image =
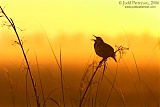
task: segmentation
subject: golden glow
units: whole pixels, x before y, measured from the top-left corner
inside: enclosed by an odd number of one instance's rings
[[[160,46],[158,37],[160,36],[160,5],[157,5],[157,8],[149,9],[127,9],[120,5],[119,4],[119,0],[0,0],[0,5],[8,16],[12,18],[16,26],[21,39],[24,43],[23,45],[26,53],[28,50],[27,57],[35,79],[37,79],[36,84],[37,90],[39,78],[38,77],[36,57],[38,62],[45,93],[45,97],[57,87],[61,87],[59,83],[55,82],[56,78],[60,82],[60,73],[47,38],[47,36],[59,62],[60,58],[60,49],[61,53],[64,77],[67,83],[67,91],[71,89],[71,95],[75,95],[74,91],[78,90],[79,83],[83,76],[86,65],[93,64],[93,61],[99,62],[102,59],[95,54],[93,46],[94,42],[90,40],[94,38],[91,34],[101,36],[105,42],[109,44],[115,49],[115,45],[129,47],[129,49],[120,61],[117,63],[111,58],[107,60],[106,77],[110,78],[112,82],[116,69],[117,64],[118,66],[117,82],[115,85],[115,89],[119,87],[117,83],[120,83],[120,87],[124,92],[127,105],[137,104],[138,100],[139,100],[137,92],[133,83],[135,80],[142,100],[144,97],[144,106],[152,105],[145,103],[149,101],[151,103],[150,95],[155,94],[151,98],[156,97],[159,88],[157,84],[160,83],[158,80],[159,79],[158,70],[159,58],[158,60]],[[1,94],[0,99],[2,103],[0,106],[7,106],[10,96],[5,94],[9,92],[9,85],[6,83],[4,74],[1,74],[4,68],[8,69],[13,79],[13,86],[15,91],[14,96],[19,98],[24,97],[26,92],[22,91],[25,86],[26,76],[26,72],[20,72],[26,69],[23,62],[23,55],[18,44],[14,44],[17,39],[12,27],[0,26],[0,74],[0,82],[5,85],[0,89]],[[137,73],[138,69],[142,76],[142,80],[150,84],[146,87],[143,83],[144,90],[141,94],[141,87]],[[104,86],[104,96],[111,86],[107,80]],[[2,25],[7,21],[4,17],[0,17],[0,24]],[[120,101],[115,99],[114,100],[115,90],[112,95],[112,102]],[[53,100],[61,99],[62,96],[58,94],[57,97],[53,95],[56,98]],[[148,91],[148,86],[154,88],[151,88],[152,93]],[[116,55],[117,61],[120,57],[118,52]],[[33,93],[29,93],[29,97],[33,98]],[[62,93],[56,90],[52,93]],[[26,101],[24,98],[23,100],[24,106]],[[16,102],[21,101],[16,98]],[[101,76],[100,72],[97,74]],[[131,75],[132,71],[134,75]],[[51,78],[52,75],[55,78]],[[20,31],[21,29],[25,31]],[[110,72],[108,72],[110,68]],[[77,99],[76,95],[75,99]]]
[[[51,34],[56,34],[54,33],[63,31],[71,33],[76,32],[82,32],[94,34],[107,34],[112,37],[117,35],[117,33],[122,32],[123,32],[123,30],[122,26],[124,26],[124,28],[127,32],[142,33],[143,33],[147,31],[154,33],[152,34],[157,37],[157,35],[159,28],[160,23],[159,19],[160,15],[158,13],[160,9],[158,5],[156,9],[127,9],[120,5],[119,6],[119,1],[116,0],[112,1],[107,1],[103,0],[103,1],[96,0],[92,1],[88,0],[89,1],[81,0],[83,1],[78,1],[70,0],[72,1],[60,0],[61,1],[57,0],[52,1],[50,0],[46,1],[42,0],[37,1],[23,0],[23,2],[22,2],[18,0],[16,1],[6,0],[1,3],[2,7],[5,7],[5,10],[10,17],[12,17],[16,23],[16,25],[22,28],[25,28],[31,31],[40,30],[41,32],[41,29],[39,29],[40,25],[41,24],[46,30],[48,32]],[[54,35],[49,35],[50,37]]]
[[[24,0],[22,2],[18,0],[17,1],[5,0],[6,1],[1,1],[1,5],[4,10],[14,21],[17,27],[25,30],[22,32],[18,30],[24,42],[26,40],[27,42],[25,43],[27,47],[32,47],[38,50],[42,50],[41,46],[42,47],[49,47],[43,28],[47,34],[54,48],[58,52],[61,45],[63,55],[67,56],[71,54],[74,50],[81,55],[85,48],[85,53],[88,57],[93,50],[93,42],[89,40],[92,39],[92,34],[98,35],[102,37],[105,41],[113,46],[117,44],[128,46],[129,44],[126,35],[130,38],[133,38],[129,36],[134,36],[134,38],[147,35],[154,38],[157,38],[160,31],[159,32],[160,20],[159,22],[160,15],[158,10],[160,10],[160,6],[154,9],[127,9],[120,5],[118,0],[111,1],[107,1],[103,0],[103,1],[96,0],[92,1],[88,0],[89,1],[83,0],[79,1],[71,0],[72,1],[64,0],[56,0],[52,1],[50,0],[46,1],[42,0],[38,1]],[[1,30],[2,35],[1,38],[1,44],[4,43],[4,39],[10,46],[15,39],[14,34],[11,29],[7,29],[4,25]],[[2,18],[1,24],[3,24],[6,19]],[[130,40],[131,44],[134,44],[134,40]],[[70,55],[73,57],[79,57],[75,53],[75,56]],[[142,50],[135,46],[136,50]],[[6,32],[11,36],[6,36]],[[146,43],[142,39],[141,43]],[[158,42],[157,40],[153,42]],[[153,45],[150,47],[154,47]]]

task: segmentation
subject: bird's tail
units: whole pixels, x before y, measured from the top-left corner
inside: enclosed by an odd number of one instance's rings
[[[113,59],[117,62],[116,58],[115,57],[114,55]]]
[[[115,51],[112,57],[117,63],[116,57],[115,59],[116,53],[118,51]]]

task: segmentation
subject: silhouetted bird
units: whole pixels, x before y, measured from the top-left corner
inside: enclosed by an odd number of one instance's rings
[[[116,51],[115,53],[114,50],[110,45],[105,43],[102,39],[101,37],[96,37],[98,36],[92,35],[97,39],[95,40],[94,38],[95,43],[94,44],[94,48],[97,55],[103,58],[102,61],[106,61],[108,57],[112,57],[117,63],[116,57],[115,59],[115,55]]]

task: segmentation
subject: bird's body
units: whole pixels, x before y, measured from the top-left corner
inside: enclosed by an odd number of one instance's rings
[[[95,36],[93,37],[96,37],[96,40],[93,41],[95,41],[94,46],[95,51],[97,55],[103,58],[103,60],[105,60],[109,57],[112,57],[117,63],[116,57],[115,59],[115,54],[114,50],[110,45],[105,43],[100,37]]]

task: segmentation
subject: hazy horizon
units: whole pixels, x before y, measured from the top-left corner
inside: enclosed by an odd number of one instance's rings
[[[107,69],[105,74],[112,83],[115,73],[117,64],[118,64],[118,68],[117,81],[125,95],[127,105],[140,105],[138,100],[137,92],[133,84],[134,80],[132,77],[132,74],[134,76],[139,92],[143,92],[147,92],[150,94],[141,94],[142,99],[144,97],[146,98],[141,101],[145,102],[147,101],[146,105],[152,104],[155,105],[154,100],[150,92],[147,87],[143,83],[143,91],[141,89],[138,73],[139,73],[142,81],[149,86],[157,99],[159,95],[159,49],[158,38],[153,37],[144,35],[140,37],[136,36],[128,36],[130,43],[129,48],[119,61],[119,53],[116,54],[116,57],[119,62],[117,63],[110,57],[107,61]],[[60,46],[61,48],[62,64],[63,70],[63,74],[64,78],[73,98],[77,98],[81,80],[87,67],[93,63],[93,61],[100,62],[101,58],[95,54],[93,46],[94,42],[90,40],[93,39],[92,34],[87,37],[83,35],[79,37],[75,35],[75,37],[71,38],[66,36],[65,41],[61,46],[56,41],[58,40],[54,39],[50,40],[58,61],[60,56]],[[25,89],[21,88],[25,86],[25,78],[26,72],[24,67],[25,63],[22,63],[23,57],[20,47],[16,44],[12,45],[13,42],[8,42],[7,39],[3,39],[6,40],[0,48],[4,50],[1,54],[1,68],[0,66],[1,74],[1,84],[6,84],[0,89],[1,95],[1,106],[10,106],[6,104],[12,104],[10,89],[6,75],[5,69],[7,69],[10,75],[12,82],[14,94],[17,106],[25,104]],[[42,79],[45,93],[46,97],[54,88],[60,87],[60,72],[57,65],[52,52],[49,45],[46,40],[43,34],[38,39],[44,38],[40,42],[43,44],[36,43],[36,38],[29,38],[25,37],[27,41],[23,44],[26,51],[29,47],[30,49],[27,55],[35,81],[39,84],[38,75],[38,70],[36,62],[36,56],[38,61],[41,79]],[[122,45],[128,47],[127,39],[125,42],[120,42],[125,40],[126,36],[123,36],[114,38],[110,38],[103,36],[104,40],[110,42],[115,49],[114,45]],[[102,93],[106,92],[108,92],[111,86],[104,78],[103,90],[101,90]],[[61,98],[60,96],[61,92],[59,88],[52,96],[57,100]],[[112,97],[115,97],[118,106],[122,104],[116,94],[113,94]],[[111,98],[109,105],[114,105],[115,101]],[[81,41],[77,42],[74,42],[74,38],[80,38]],[[31,85],[29,89],[31,92],[30,97],[33,94]],[[50,101],[48,101],[47,105],[55,105]],[[132,50],[136,60],[135,62],[131,51]],[[96,77],[101,75],[100,71]],[[118,43],[116,44],[115,40],[118,40]],[[137,71],[136,63],[138,67],[138,72]],[[5,50],[2,46],[6,46]],[[146,39],[147,42],[142,42]],[[34,54],[33,48],[36,52]],[[114,86],[118,89],[117,85]],[[89,37],[90,39],[85,39]],[[108,94],[106,93],[106,98]],[[11,100],[6,100],[8,98]],[[70,102],[67,100],[68,104]],[[57,91],[59,94],[56,94]]]
[[[105,66],[101,66],[98,70],[84,99],[85,106],[105,106],[109,97],[108,106],[150,106],[160,106],[160,91],[159,93],[160,85],[160,56],[160,13],[159,15],[160,6],[155,4],[156,8],[126,8],[120,4],[120,1],[114,0],[110,1],[102,0],[103,1],[95,0],[44,0],[35,1],[31,0],[25,0],[21,1],[17,0],[0,0],[1,7],[10,19],[12,17],[18,33],[23,45],[31,70],[34,80],[34,85],[38,92],[39,101],[43,106],[42,89],[43,89],[45,100],[49,95],[49,98],[46,103],[46,107],[63,106],[62,95],[65,95],[65,101],[66,107],[74,107],[78,105],[82,96],[92,75],[102,58],[96,55],[93,46],[95,42],[90,39],[94,39],[93,34],[101,37],[104,41],[112,46],[116,51],[116,46],[122,46],[128,48],[120,59],[119,51],[116,54],[117,64],[112,58],[108,58],[104,74],[102,73]],[[26,64],[20,47],[18,43],[15,33],[1,11],[0,12],[0,75],[0,107],[14,107],[13,98],[15,101],[15,106],[18,107],[26,106],[30,103],[32,107],[36,106],[35,96],[29,75],[26,79],[27,73]],[[62,62],[62,66],[64,87],[64,94],[62,94],[61,74],[52,51],[51,48],[52,47],[58,62],[58,63]],[[116,80],[114,86],[113,85],[115,76],[116,74]],[[31,101],[27,103],[26,104],[26,99]],[[41,88],[41,79],[43,88]],[[29,98],[25,98],[27,94]],[[85,78],[83,77],[86,72]]]

